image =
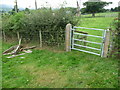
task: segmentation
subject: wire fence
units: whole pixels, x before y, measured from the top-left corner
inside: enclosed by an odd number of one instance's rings
[[[14,33],[8,33],[2,32],[3,40],[7,42],[7,41],[11,42],[9,41],[15,42],[17,41],[18,43],[19,38],[22,38],[22,43],[20,43],[28,46],[33,46],[31,45],[37,46],[37,48],[45,49],[44,48],[55,50],[64,50],[65,42],[65,31],[37,31],[35,32],[28,32],[30,33],[26,32],[27,33],[23,32],[25,33],[20,32]]]

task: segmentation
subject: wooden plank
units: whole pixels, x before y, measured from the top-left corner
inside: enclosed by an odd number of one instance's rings
[[[13,46],[3,52],[4,55],[12,51],[16,48],[17,48],[17,45]]]
[[[29,47],[19,49],[22,51],[25,50],[32,49],[36,48],[36,46],[33,46]]]
[[[19,40],[19,43],[17,47],[11,54],[17,54],[19,51],[21,47],[20,48],[21,42],[21,37]]]
[[[74,32],[86,34],[89,34],[87,32],[79,31],[75,30]]]
[[[20,53],[22,54],[14,55],[8,57],[6,58],[11,58],[23,55],[27,54],[25,53]]]

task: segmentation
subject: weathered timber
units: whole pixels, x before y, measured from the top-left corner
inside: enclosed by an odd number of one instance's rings
[[[16,48],[17,48],[17,45],[13,46],[3,52],[3,54],[4,54],[8,53],[12,51]]]
[[[11,58],[19,56],[26,54],[27,53],[21,53],[23,54],[13,55],[6,58]]]
[[[21,37],[19,40],[19,43],[17,47],[11,54],[17,54],[20,50],[21,46],[20,48],[21,42]]]
[[[19,49],[22,51],[25,50],[32,49],[36,48],[36,46],[33,46],[29,47]]]
[[[86,34],[89,34],[87,32],[79,31],[75,30],[74,32]]]
[[[71,51],[71,31],[72,25],[71,24],[67,24],[66,27],[65,40],[65,50],[68,51],[66,52]]]
[[[21,38],[19,41],[19,45],[16,45],[11,47],[3,52],[3,55],[9,55],[16,54],[21,50],[19,49],[23,47],[21,44]]]

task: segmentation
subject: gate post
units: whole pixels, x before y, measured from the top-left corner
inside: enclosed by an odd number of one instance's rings
[[[66,25],[65,36],[65,51],[68,51],[66,52],[71,51],[71,31],[72,25],[70,23]]]
[[[103,53],[103,57],[107,57],[108,55],[107,56],[108,52],[108,50],[109,46],[108,48],[110,39],[110,34],[109,30],[110,29],[106,30],[105,39],[104,43],[104,47],[102,48],[104,48]]]

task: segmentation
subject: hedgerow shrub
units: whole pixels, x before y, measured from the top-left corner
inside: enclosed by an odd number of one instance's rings
[[[13,33],[11,34],[18,32],[20,32],[24,30],[22,27],[24,23],[22,20],[23,17],[25,17],[25,14],[22,12],[18,13],[17,13],[13,15],[8,15],[8,14],[4,16],[3,17],[2,21],[3,25],[2,24],[3,31],[4,31],[8,34],[9,34]]]
[[[112,30],[113,28],[112,33],[112,50],[111,55],[116,57],[120,58],[120,14],[119,12],[118,18],[115,19],[113,25],[113,27]]]
[[[65,11],[67,10],[63,8],[58,9],[60,10],[56,10],[54,11],[50,9],[36,10],[30,11],[30,13],[27,13],[21,12],[11,16],[10,17],[6,23],[6,24],[3,28],[3,30],[9,32],[9,31],[15,33],[13,32],[17,33],[15,32],[20,32],[22,37],[26,37],[26,36],[31,39],[32,39],[32,36],[37,35],[38,35],[38,34],[41,29],[42,34],[42,38],[45,39],[46,39],[51,42],[53,42],[51,41],[57,42],[61,40],[63,42],[65,35],[64,37],[65,29],[66,24],[71,23],[72,25],[76,25],[78,21],[75,19],[74,18],[73,14],[69,12]],[[44,32],[49,32],[49,34],[48,35],[44,35]],[[56,37],[56,34],[60,34],[58,36],[59,38]]]

